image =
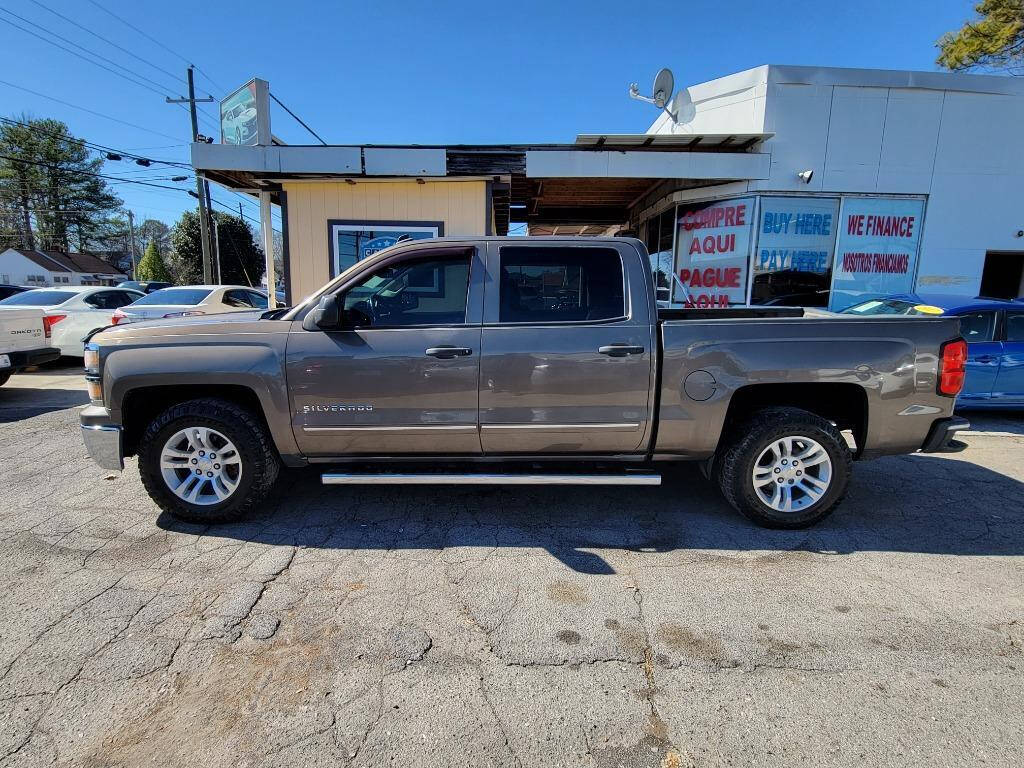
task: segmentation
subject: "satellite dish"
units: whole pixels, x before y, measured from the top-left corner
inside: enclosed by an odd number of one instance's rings
[[[664,108],[672,98],[674,86],[674,76],[670,69],[666,68],[662,68],[657,74],[654,81],[653,92],[653,103],[660,108]]]
[[[673,73],[667,68],[662,68],[655,77],[652,96],[648,97],[641,95],[637,83],[631,83],[629,89],[629,97],[652,104],[667,111],[667,106],[673,97],[674,81]]]

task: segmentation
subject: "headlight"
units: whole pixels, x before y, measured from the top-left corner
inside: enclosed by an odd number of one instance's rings
[[[95,374],[99,374],[99,351],[97,346],[93,344],[86,344],[84,352],[84,367],[87,373]]]

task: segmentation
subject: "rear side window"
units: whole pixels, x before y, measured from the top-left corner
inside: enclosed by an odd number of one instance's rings
[[[503,323],[600,321],[626,316],[621,258],[615,249],[592,247],[518,247],[503,247],[500,252],[500,302],[499,321]]]
[[[233,307],[244,307],[249,308],[253,306],[250,299],[250,295],[248,291],[238,290],[231,290],[224,293],[223,304]]]
[[[1006,316],[1006,341],[1011,342],[1024,342],[1024,312],[1008,312]]]
[[[995,323],[995,312],[975,312],[960,315],[961,327],[961,334],[968,343],[992,341],[994,337]]]

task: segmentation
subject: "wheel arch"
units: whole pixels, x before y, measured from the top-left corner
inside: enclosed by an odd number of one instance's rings
[[[746,420],[756,411],[776,407],[789,407],[802,409],[835,423],[840,430],[850,430],[853,434],[855,446],[854,456],[858,458],[863,451],[867,435],[869,409],[867,394],[863,387],[857,384],[842,382],[809,382],[805,383],[770,383],[745,385],[736,390],[730,399],[720,440],[739,424]]]
[[[267,432],[286,464],[302,464],[289,426],[282,439],[280,428],[275,429],[271,421],[273,412],[269,392],[262,392],[250,383],[228,382],[179,382],[167,384],[140,383],[122,390],[119,399],[120,422],[123,428],[124,454],[128,456],[137,454],[140,440],[150,422],[166,409],[189,400],[215,398],[241,406],[255,415]]]

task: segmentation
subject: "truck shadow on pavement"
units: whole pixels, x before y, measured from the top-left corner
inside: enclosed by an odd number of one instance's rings
[[[977,464],[956,458],[917,455],[888,458],[857,464],[847,499],[827,520],[805,531],[777,531],[758,528],[730,508],[693,464],[667,468],[663,486],[646,488],[544,487],[467,487],[362,486],[341,489],[320,486],[318,469],[283,472],[277,488],[258,513],[246,521],[212,526],[189,525],[162,513],[157,522],[163,529],[274,545],[368,551],[443,550],[450,560],[480,558],[502,548],[543,549],[576,573],[614,575],[638,554],[684,554],[690,563],[705,550],[848,554],[879,551],[977,556],[1024,555],[1024,483]]]

